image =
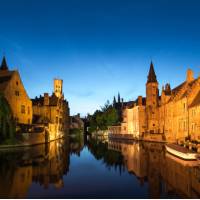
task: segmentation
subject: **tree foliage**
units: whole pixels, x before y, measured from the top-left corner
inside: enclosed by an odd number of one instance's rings
[[[0,94],[0,143],[5,143],[3,142],[8,141],[12,143],[13,140],[14,142],[15,136],[15,123],[12,117],[12,112],[8,103],[5,98],[4,98],[2,94]]]
[[[108,100],[102,108],[101,106],[101,110],[96,110],[92,116],[89,116],[90,126],[89,132],[92,132],[100,130],[105,130],[110,126],[117,124],[119,122],[119,118],[117,110],[111,105],[110,104]]]

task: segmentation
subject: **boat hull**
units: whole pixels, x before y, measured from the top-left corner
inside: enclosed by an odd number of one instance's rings
[[[175,149],[174,148],[167,145],[166,144],[166,148],[167,152],[182,159],[187,160],[197,160],[197,153],[187,152],[187,153],[179,151]]]

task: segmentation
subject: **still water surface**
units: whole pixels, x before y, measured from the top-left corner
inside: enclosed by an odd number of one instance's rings
[[[135,142],[127,143],[120,141],[102,141],[91,139],[84,141],[82,137],[54,141],[47,145],[39,145],[31,148],[0,152],[0,197],[3,198],[189,198],[200,198],[200,168],[197,166],[188,166],[187,162],[177,159],[170,155],[166,154],[164,145],[156,143],[143,143]]]

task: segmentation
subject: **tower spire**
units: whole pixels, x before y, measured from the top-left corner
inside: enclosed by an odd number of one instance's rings
[[[151,61],[149,72],[148,76],[147,83],[156,82],[157,82],[156,74],[155,74],[153,62]]]
[[[0,70],[8,70],[8,67],[5,56],[3,56],[2,62],[0,68]]]
[[[121,102],[120,93],[118,91],[118,103],[120,103]]]
[[[116,99],[114,95],[113,101],[113,105],[117,104],[116,103]]]

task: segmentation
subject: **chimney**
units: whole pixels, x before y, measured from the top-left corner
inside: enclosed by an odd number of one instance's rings
[[[188,69],[187,72],[187,80],[186,80],[188,83],[194,80],[194,74],[192,70],[190,69]]]
[[[142,104],[142,96],[138,96],[138,105],[141,106]]]
[[[165,86],[165,94],[167,95],[171,95],[171,88],[169,83],[168,82]]]
[[[49,94],[48,93],[44,93],[44,106],[48,106],[49,104]]]

